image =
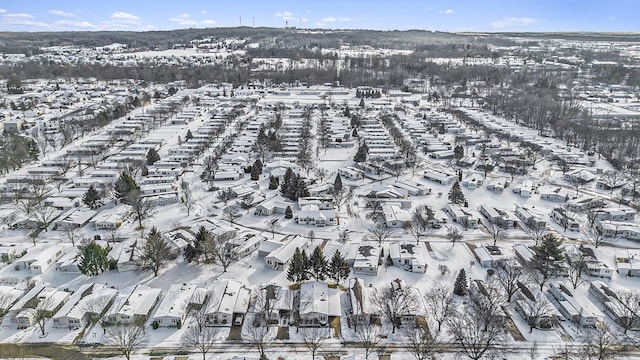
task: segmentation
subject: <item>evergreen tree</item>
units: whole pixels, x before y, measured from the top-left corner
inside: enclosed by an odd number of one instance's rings
[[[291,168],[287,168],[287,169],[283,178],[283,180],[280,184],[280,187],[281,195],[288,198],[290,193],[295,174]]]
[[[128,172],[122,172],[119,177],[114,186],[115,196],[118,200],[125,201],[125,200],[131,192],[139,190],[139,188],[135,181]]]
[[[256,181],[259,180],[260,172],[261,174],[261,169],[254,163],[251,167],[250,175],[252,180]]]
[[[328,263],[324,255],[320,246],[317,245],[309,259],[309,270],[312,276],[315,280],[320,281],[326,279]]]
[[[89,206],[92,209],[96,209],[101,205],[100,202],[100,194],[95,188],[92,183],[92,185],[90,185],[88,189],[83,196],[82,201],[85,205]]]
[[[197,251],[194,245],[193,245],[189,243],[184,249],[184,258],[187,263],[191,263],[193,261],[197,259],[198,255]]]
[[[260,159],[256,159],[254,162],[253,166],[258,168],[259,170],[259,174],[262,174],[263,170],[263,166],[264,166],[261,160]]]
[[[448,195],[448,199],[450,203],[454,204],[458,204],[462,205],[466,203],[466,199],[463,192],[462,191],[459,181],[456,181],[453,185]]]
[[[346,261],[341,254],[339,250],[336,250],[329,264],[328,269],[328,273],[330,278],[336,282],[336,284],[339,284],[341,280],[347,279],[350,273],[350,266]]]
[[[355,155],[353,160],[356,162],[365,162],[367,159],[369,150],[367,144],[366,146],[366,142],[362,141],[364,142],[361,142]]]
[[[460,296],[466,296],[468,293],[467,277],[464,269],[461,269],[455,281],[453,293]]]
[[[350,117],[351,117],[350,109],[348,105],[347,105],[345,109],[343,114],[344,116],[349,118]]]
[[[190,129],[188,129],[186,134],[185,139],[187,142],[193,138],[193,135]]]
[[[455,158],[459,160],[460,159],[464,156],[464,150],[463,146],[459,145],[456,145],[454,149],[454,154]]]
[[[142,269],[147,270],[152,270],[155,276],[157,276],[160,270],[168,265],[173,260],[176,258],[176,254],[172,251],[171,247],[162,237],[155,226],[153,227],[148,234],[140,256],[142,263]]]
[[[160,157],[158,153],[154,148],[150,148],[147,153],[146,157],[146,161],[147,165],[152,165],[156,162],[160,160]]]
[[[270,190],[274,190],[278,188],[279,184],[279,182],[278,178],[272,175],[270,177],[269,184],[269,188]]]
[[[294,283],[300,283],[309,279],[309,259],[304,250],[300,251],[297,247],[289,264],[287,275],[288,280]]]
[[[547,233],[542,238],[539,245],[533,247],[534,254],[530,263],[531,267],[539,273],[537,280],[541,290],[548,279],[556,275],[564,261],[564,255],[561,247],[561,240],[551,233]]]
[[[364,109],[366,105],[365,104],[364,97],[362,97],[359,104],[360,108]]]
[[[340,174],[337,174],[337,175],[334,182],[333,189],[335,193],[337,193],[341,191],[343,187],[343,186]]]
[[[293,218],[293,214],[291,206],[287,206],[287,207],[285,211],[285,218],[289,219]]]
[[[90,243],[80,247],[80,257],[78,267],[81,273],[88,276],[94,276],[99,274],[108,268],[108,254],[111,249],[107,246],[104,248],[95,242]]]

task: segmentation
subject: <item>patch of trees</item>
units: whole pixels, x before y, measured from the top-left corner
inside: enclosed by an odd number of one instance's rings
[[[38,146],[35,140],[29,137],[12,134],[5,132],[0,138],[0,175],[19,169],[29,161],[35,161],[38,159],[40,151]]]
[[[319,281],[329,278],[333,280],[337,284],[348,277],[350,272],[350,267],[339,251],[335,252],[330,261],[326,259],[320,246],[316,246],[310,257],[305,250],[296,249],[287,270],[287,279],[294,283],[301,283],[305,281],[313,279]]]
[[[293,201],[297,201],[299,197],[304,197],[309,196],[309,194],[305,180],[303,177],[295,173],[291,168],[287,168],[283,180],[280,184],[280,191],[283,197],[285,197]]]

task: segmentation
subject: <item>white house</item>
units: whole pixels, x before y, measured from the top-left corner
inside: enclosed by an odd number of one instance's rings
[[[320,210],[318,206],[313,204],[309,204],[301,207],[301,209],[296,214],[294,218],[297,224],[304,225],[309,225],[317,227],[335,226],[337,222],[336,214],[334,210]]]
[[[101,210],[93,219],[96,230],[114,230],[118,228],[122,223],[131,210],[131,205],[121,204],[108,209]]]
[[[406,223],[411,221],[411,214],[407,211],[400,208],[400,206],[388,204],[383,204],[381,208],[384,219],[384,225],[389,228],[402,228]]]
[[[557,307],[561,314],[567,319],[572,322],[580,324],[582,326],[595,326],[598,321],[602,321],[604,318],[604,314],[599,310],[595,306],[592,302],[578,292],[570,290],[562,281],[556,280],[549,282],[549,291],[556,300]]]
[[[615,257],[617,272],[622,275],[633,277],[640,277],[640,250],[636,249],[621,249],[615,251]]]
[[[350,244],[347,254],[345,256],[345,260],[351,264],[352,264],[355,274],[373,275],[377,275],[379,264],[381,260],[380,258],[382,251],[382,247],[375,242],[367,241],[356,244]]]
[[[479,262],[482,267],[489,268],[505,267],[510,261],[512,257],[510,253],[506,252],[498,246],[496,246],[485,244],[483,244],[473,249],[476,256],[479,260]]]
[[[54,226],[55,229],[59,229],[66,230],[66,229],[83,227],[85,225],[97,214],[97,211],[88,208],[82,207],[77,207],[69,210],[64,213],[55,221]]]
[[[112,307],[112,311],[108,314],[108,320],[115,323],[130,324],[136,321],[146,321],[146,320],[157,303],[161,294],[162,290],[158,288],[154,288],[144,285],[138,284],[128,296],[120,301]]]
[[[300,289],[298,302],[299,306],[298,313],[300,326],[307,327],[323,327],[328,325],[331,317],[336,317],[342,314],[338,289],[330,289],[325,282],[311,281],[301,284]]]
[[[153,317],[153,321],[157,323],[160,327],[177,327],[179,323],[184,323],[189,307],[190,302],[197,287],[195,284],[189,283],[183,284],[173,284],[165,294],[163,294],[163,298],[158,307]]]
[[[52,266],[54,266],[56,261],[62,257],[65,251],[65,247],[63,245],[53,244],[45,244],[29,252],[22,257],[16,259],[13,263],[15,269],[17,270],[29,268],[33,274],[42,274]]]
[[[350,321],[359,325],[368,325],[375,322],[379,319],[380,315],[375,305],[374,307],[373,300],[375,295],[375,291],[373,287],[364,285],[364,280],[360,278],[350,278],[348,291],[349,299],[349,308],[345,309],[345,312]]]
[[[394,265],[403,268],[408,271],[419,273],[425,273],[427,268],[427,252],[424,244],[422,243],[417,244],[406,242],[394,242],[389,245],[389,255]]]
[[[206,323],[207,326],[231,326],[236,316],[244,316],[248,309],[250,297],[250,290],[244,287],[240,282],[233,280],[223,280],[213,284],[209,296],[209,301],[206,307],[207,318]]]
[[[296,249],[296,248],[300,248],[301,251],[307,247],[307,239],[297,235],[294,235],[287,243],[283,244],[278,248],[274,250],[265,257],[266,266],[275,270],[285,270],[286,265],[293,255]]]

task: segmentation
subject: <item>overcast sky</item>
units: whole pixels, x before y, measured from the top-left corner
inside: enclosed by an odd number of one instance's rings
[[[308,28],[399,30],[416,29],[456,32],[465,31],[488,31],[492,32],[521,31],[601,31],[630,32],[640,31],[640,0],[467,0],[445,1],[375,0],[270,1],[266,0],[207,1],[187,0],[172,1],[124,0],[69,0],[65,1],[27,0],[0,0],[0,31],[121,30],[132,30],[137,31],[211,27],[252,26],[283,27],[287,25]]]

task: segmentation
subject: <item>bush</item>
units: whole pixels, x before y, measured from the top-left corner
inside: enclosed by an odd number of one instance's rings
[[[495,270],[490,268],[491,269],[487,269],[487,275],[490,276],[494,275],[495,274]]]
[[[157,321],[153,321],[152,324],[152,328],[155,329],[153,330],[158,329],[159,325]]]
[[[182,325],[182,324],[181,320],[178,320],[176,324],[177,328],[177,329],[181,329]]]

